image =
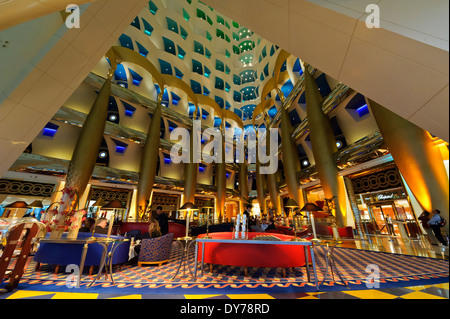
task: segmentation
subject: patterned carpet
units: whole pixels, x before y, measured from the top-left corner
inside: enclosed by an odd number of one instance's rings
[[[65,285],[69,273],[64,273],[65,268],[61,267],[59,274],[54,274],[54,265],[42,265],[39,271],[34,271],[35,263],[30,259],[18,288],[17,297],[21,294],[35,293],[39,296],[53,297],[57,295],[64,296],[68,293],[96,298],[136,296],[138,298],[173,298],[177,296],[181,298],[203,297],[226,298],[251,294],[260,298],[324,298],[329,297],[338,298],[344,294],[351,297],[358,291],[365,291],[364,296],[377,294],[380,298],[387,289],[394,289],[395,293],[388,296],[406,295],[431,288],[435,293],[448,299],[449,264],[448,260],[437,259],[368,251],[345,248],[335,248],[334,256],[338,269],[348,286],[339,281],[339,277],[334,272],[334,282],[330,272],[326,281],[317,293],[313,282],[308,282],[305,267],[286,270],[286,278],[280,268],[248,268],[248,276],[244,276],[244,269],[237,267],[215,265],[213,274],[207,266],[202,277],[199,270],[197,282],[192,281],[187,270],[184,276],[180,273],[172,282],[171,279],[176,271],[181,257],[181,250],[174,244],[169,262],[161,266],[150,266],[140,267],[129,265],[123,265],[122,269],[114,268],[115,286],[103,276],[89,289],[85,288],[93,279],[95,275],[89,276],[86,269],[79,289],[70,288]],[[378,289],[368,289],[366,282],[371,272],[366,270],[367,265],[378,265],[380,278]],[[315,247],[318,276],[320,283],[324,277],[326,262],[321,248]],[[193,261],[193,250],[191,256]]]

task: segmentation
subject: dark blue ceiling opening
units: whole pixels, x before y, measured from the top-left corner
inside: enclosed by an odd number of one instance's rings
[[[370,114],[370,112],[366,101],[363,95],[362,95],[358,93],[351,99],[345,108],[348,111],[355,121],[358,121],[367,118]]]

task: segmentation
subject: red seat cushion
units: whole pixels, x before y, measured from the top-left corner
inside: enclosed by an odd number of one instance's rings
[[[204,263],[250,267],[300,267],[305,265],[304,246],[297,245],[257,244],[223,243],[205,242],[205,250]],[[223,232],[221,233],[213,233],[209,236],[215,239],[232,239],[232,232]],[[276,233],[270,234],[286,241],[293,239],[295,237]],[[249,232],[249,240],[259,235],[268,235],[267,233]],[[201,252],[202,246],[200,243],[199,248],[198,260],[201,261]],[[203,233],[199,238],[204,237]]]

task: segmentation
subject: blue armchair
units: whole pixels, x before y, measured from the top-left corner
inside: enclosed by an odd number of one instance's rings
[[[143,239],[141,243],[140,253],[138,259],[138,266],[140,267],[144,264],[158,264],[158,266],[168,261],[174,233],[169,233],[160,237],[147,239]]]

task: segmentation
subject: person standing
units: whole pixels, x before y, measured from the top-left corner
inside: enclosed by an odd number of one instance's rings
[[[418,218],[418,220],[420,220],[423,230],[425,231],[428,236],[431,243],[431,244],[436,245],[438,245],[438,242],[428,222],[430,219],[430,213],[426,210],[422,212],[422,213]]]
[[[437,209],[435,209],[432,211],[433,215],[429,221],[428,220],[428,224],[431,228],[436,237],[444,246],[448,246],[447,242],[446,241],[443,237],[441,233],[441,225],[440,227],[441,220],[440,211]]]
[[[168,233],[168,218],[166,214],[163,211],[161,206],[158,206],[156,210],[156,218],[154,218],[158,221],[161,233],[162,236]]]

